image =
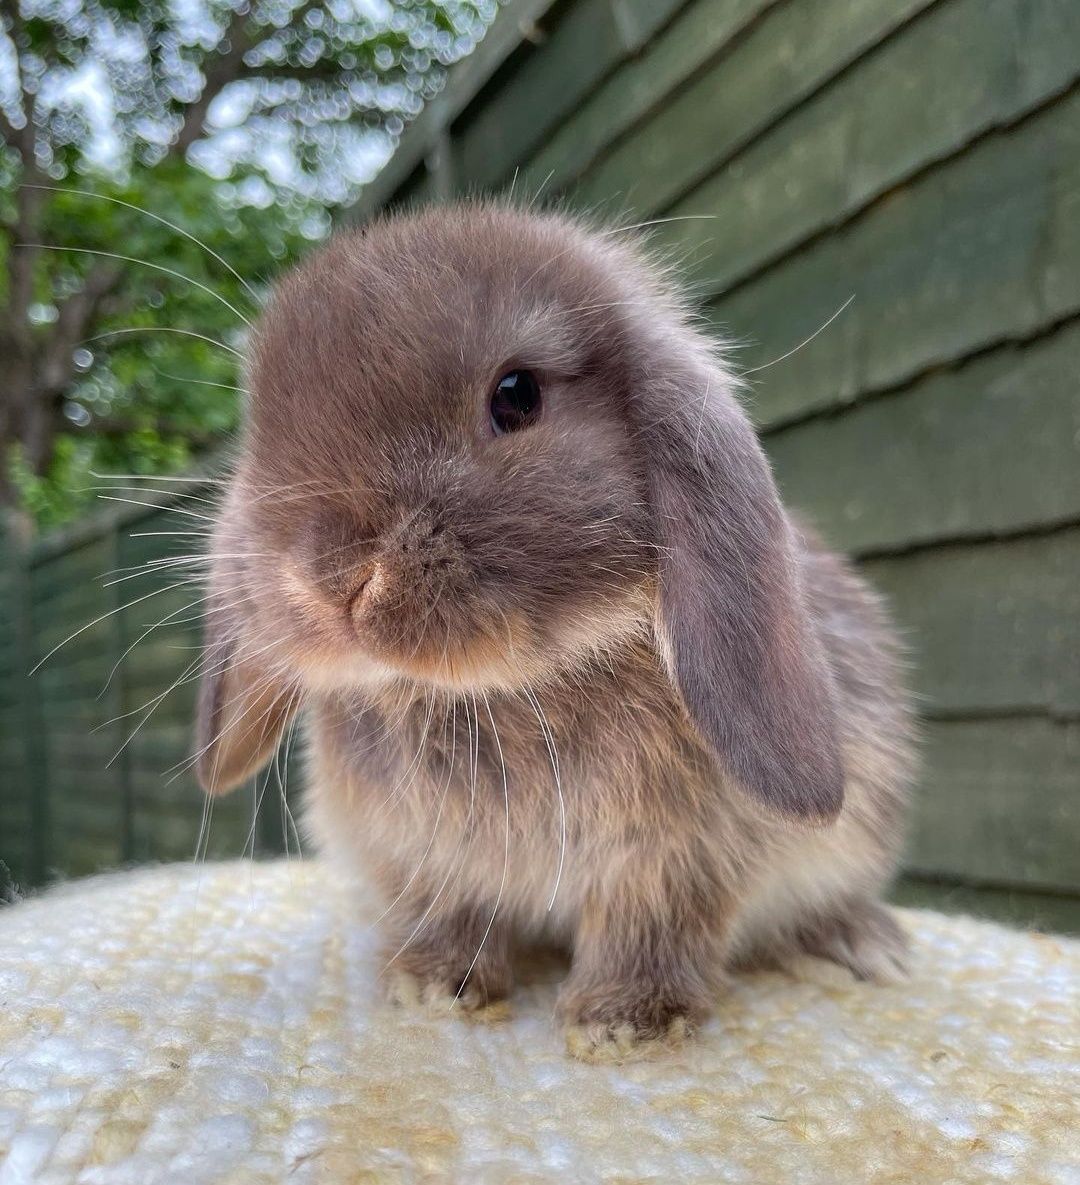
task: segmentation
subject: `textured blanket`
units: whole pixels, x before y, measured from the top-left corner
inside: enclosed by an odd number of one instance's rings
[[[696,1042],[657,1060],[624,1066],[592,1066],[570,1061],[551,1019],[560,968],[536,966],[514,994],[509,1017],[483,1023],[378,1004],[374,908],[334,884],[316,864],[170,866],[73,884],[0,913],[0,1184],[106,1182],[110,1185],[409,1182],[745,1182],[749,1185],[1080,1181],[1080,943],[922,912],[904,913],[916,950],[912,982],[888,989],[857,984],[823,965],[802,978],[765,972],[737,980]]]

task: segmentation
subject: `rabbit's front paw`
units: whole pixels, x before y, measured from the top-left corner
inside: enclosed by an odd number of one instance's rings
[[[480,980],[473,982],[472,976],[462,984],[459,976],[447,976],[437,971],[433,974],[403,969],[391,968],[385,978],[385,995],[389,1002],[406,1008],[419,1008],[432,1015],[457,1012],[472,1019],[487,1021],[503,1020],[511,1014],[504,989],[492,990],[492,984]]]
[[[481,918],[474,911],[443,914],[424,925],[407,917],[385,934],[387,957],[382,978],[389,1001],[403,1006],[420,1007],[431,1013],[459,1013],[490,1021],[509,1015],[506,1000],[513,986],[508,933],[501,921],[485,929]]]
[[[559,1011],[565,1025],[567,1051],[574,1057],[587,1062],[604,1063],[642,1060],[669,1052],[677,1048],[692,1035],[696,1027],[696,1012],[688,1003],[670,995],[640,988],[614,988],[598,991],[576,990],[571,987],[562,994]]]

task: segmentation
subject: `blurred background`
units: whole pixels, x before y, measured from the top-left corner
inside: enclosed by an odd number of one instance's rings
[[[186,766],[200,631],[197,558],[237,418],[244,329],[277,273],[332,230],[386,208],[490,192],[571,205],[623,223],[651,221],[654,243],[678,261],[711,326],[736,342],[753,413],[787,498],[887,594],[908,637],[926,754],[898,899],[1080,931],[1080,6],[1073,0],[405,0],[99,2],[3,0],[0,42],[0,505],[0,891],[10,899],[47,881],[139,861],[294,851],[299,740],[250,789],[207,807]]]

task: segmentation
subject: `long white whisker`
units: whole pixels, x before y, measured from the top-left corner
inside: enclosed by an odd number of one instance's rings
[[[553,907],[562,877],[566,850],[566,838],[567,834],[565,801],[561,783],[561,777],[556,749],[549,725],[537,699],[529,688],[525,686],[523,690],[537,716],[548,752],[556,787],[560,812],[560,852],[557,870],[552,892],[547,908],[549,913]]]
[[[108,258],[123,262],[137,264],[178,279],[182,280],[205,293],[222,304],[249,328],[253,328],[253,323],[247,317],[222,295],[203,283],[176,270],[138,258],[108,251],[65,245],[53,245],[38,243],[19,243],[15,246],[57,252],[70,252]]]
[[[621,225],[599,233],[599,237],[608,237],[612,235],[650,228],[651,227],[675,222],[709,220],[715,219],[718,215],[712,214],[695,214],[691,215],[670,216],[647,220],[632,224]]]
[[[223,342],[203,334],[178,328],[158,326],[145,326],[113,330],[98,334],[85,339],[82,344],[86,344],[115,337],[134,334],[151,332],[170,333],[197,339],[225,350],[244,361],[244,354]]]
[[[453,776],[453,766],[456,753],[456,706],[452,706],[453,716],[452,745],[447,777],[439,799],[439,804],[430,839],[416,867],[397,895],[372,924],[373,927],[383,920],[399,902],[420,873],[435,842],[440,822]],[[443,744],[445,743],[445,723],[444,721]]]
[[[128,505],[143,507],[156,510],[167,510],[168,513],[177,514],[197,519],[211,524],[215,521],[212,517],[196,512],[184,507],[163,507],[156,503],[149,503],[133,499],[123,498],[102,494],[97,494],[98,499],[117,502]]]
[[[118,669],[124,661],[138,645],[151,633],[180,614],[198,605],[201,597],[184,605],[158,620],[147,628],[129,645],[112,666],[97,698],[99,701],[108,689]]]
[[[208,387],[227,390],[243,394],[247,393],[245,388],[235,385],[193,378],[188,376],[177,375],[161,370],[155,366],[151,369],[161,377],[181,382]]]
[[[54,647],[30,669],[27,676],[32,676],[43,664],[63,647],[89,629],[117,613],[130,608],[156,595],[191,584],[194,580],[184,580],[153,591],[123,605],[113,609],[85,624]]]
[[[475,955],[450,1006],[451,1010],[460,997],[476,964],[480,957],[484,946],[494,924],[505,886],[509,864],[510,829],[507,773],[501,745],[487,695],[484,698],[486,710],[493,732],[501,767],[505,817],[504,863],[500,884],[492,914]]]
[[[844,303],[816,330],[791,350],[767,363],[740,372],[744,375],[752,374],[773,366],[789,358],[807,345],[823,332],[851,305],[855,298],[855,293],[852,293]]]
[[[93,198],[133,210],[167,227],[195,244],[220,264],[238,281],[251,297],[254,303],[259,304],[259,296],[249,283],[221,256],[190,232],[159,215],[128,201],[95,192],[72,188],[26,183],[24,188],[44,190]]]

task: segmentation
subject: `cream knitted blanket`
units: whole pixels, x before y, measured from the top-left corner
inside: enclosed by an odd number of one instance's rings
[[[619,1067],[569,1061],[551,1020],[558,974],[542,967],[516,991],[510,1019],[485,1024],[394,1009],[375,1002],[374,908],[337,887],[316,864],[167,866],[76,883],[0,913],[0,1184],[81,1182],[114,1185],[312,1183],[746,1182],[750,1185],[966,1182],[1080,1182],[1080,944],[929,913],[905,912],[916,950],[913,981],[890,989],[849,983],[831,969],[798,979],[769,972],[739,979],[695,1043],[660,1060]]]

